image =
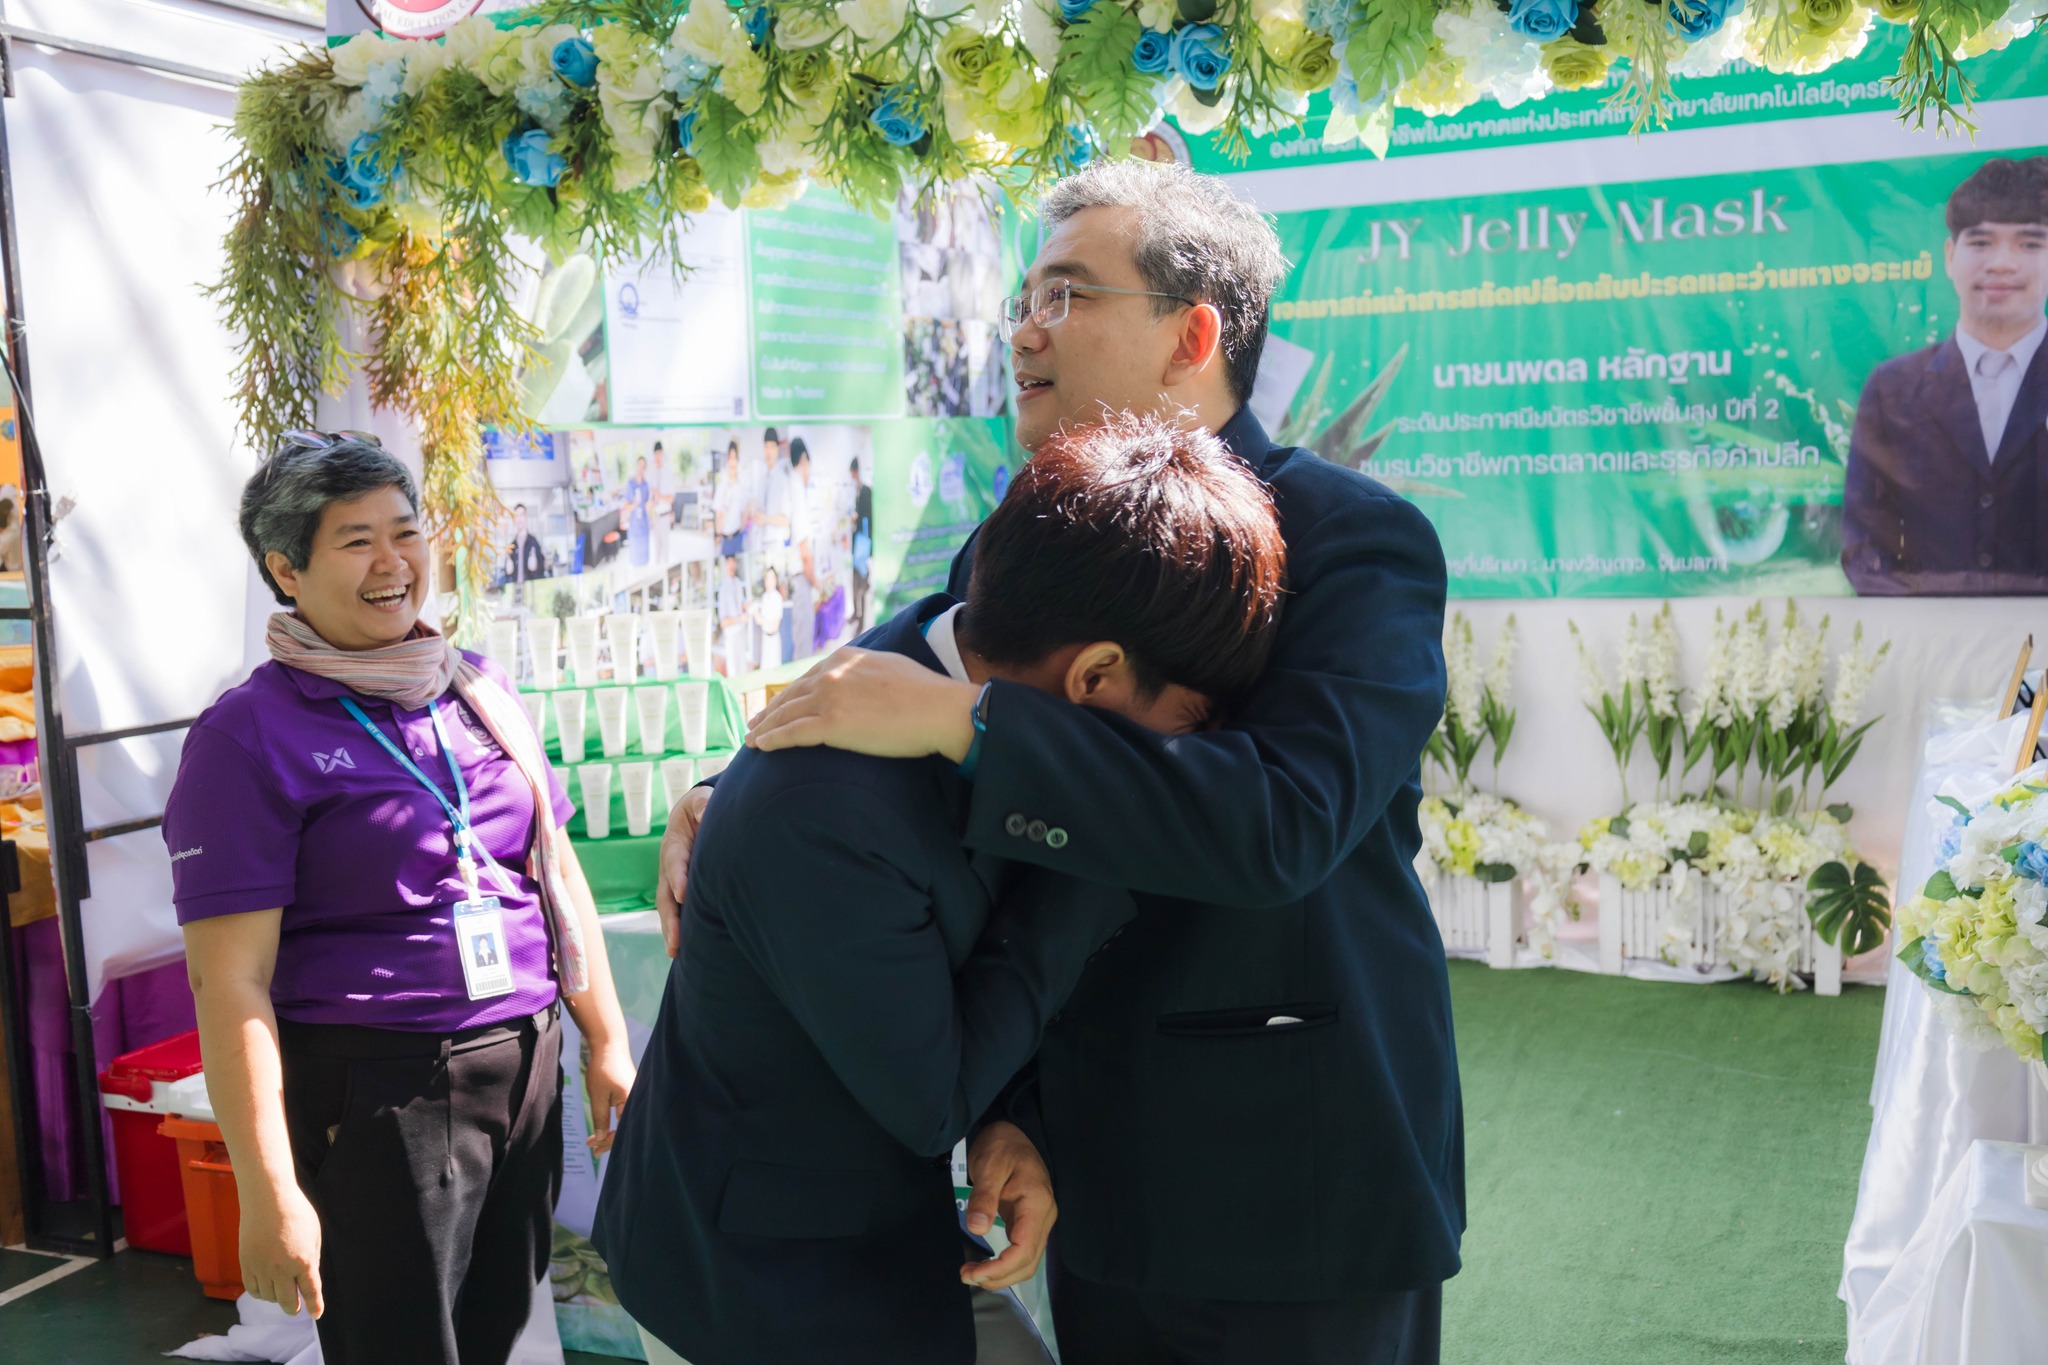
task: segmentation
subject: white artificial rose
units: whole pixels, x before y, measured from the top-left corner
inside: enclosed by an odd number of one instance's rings
[[[557,24],[544,27],[530,27],[514,31],[519,47],[522,66],[527,79],[535,81],[545,78],[559,80],[553,69],[552,53],[563,42],[577,39],[583,36],[574,25]]]
[[[756,145],[764,175],[773,176],[807,172],[817,165],[817,154],[801,140],[786,135],[764,140]]]
[[[980,31],[991,34],[1000,28],[1012,6],[1009,0],[973,0],[971,14],[962,16],[960,22],[967,22]]]
[[[673,29],[671,45],[707,65],[723,66],[743,51],[751,51],[751,47],[741,23],[723,0],[692,0],[689,10]]]
[[[902,29],[908,15],[908,0],[842,0],[835,8],[840,22],[860,40],[871,47],[881,47],[893,41]]]
[[[1041,70],[1050,72],[1055,65],[1060,44],[1060,28],[1057,6],[1047,4],[1045,0],[1023,0],[1018,19],[1019,31],[1026,48]]]
[[[1170,32],[1177,16],[1177,6],[1174,0],[1141,0],[1137,12],[1141,24],[1145,28],[1164,33]]]
[[[1299,0],[1252,0],[1252,10],[1256,22],[1263,26],[1270,24],[1297,25],[1305,22],[1303,10]]]
[[[383,61],[404,59],[404,47],[400,41],[388,39],[377,33],[363,32],[330,49],[328,53],[335,83],[343,86],[356,87],[365,83],[371,65]]]
[[[414,44],[414,50],[407,54],[404,89],[407,96],[415,96],[422,92],[436,76],[453,63],[446,43],[431,41],[419,41]]]
[[[778,18],[774,25],[773,40],[777,47],[786,50],[799,50],[815,46],[828,40],[838,32],[840,26],[830,18],[818,12],[806,10],[793,12]]]

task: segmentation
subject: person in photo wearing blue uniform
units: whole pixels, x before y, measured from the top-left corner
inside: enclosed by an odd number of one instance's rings
[[[771,753],[802,745],[959,759],[980,739],[964,847],[1136,891],[1133,925],[1094,962],[1044,1041],[1034,1069],[970,1145],[971,1229],[1022,1189],[1056,1192],[1061,1213],[1046,1264],[1063,1365],[1407,1365],[1438,1360],[1443,1282],[1457,1271],[1465,1213],[1462,1110],[1443,946],[1415,871],[1422,752],[1443,711],[1446,568],[1437,535],[1419,510],[1367,476],[1270,441],[1247,407],[1284,261],[1272,225],[1218,181],[1177,166],[1105,160],[1055,184],[1040,205],[1045,238],[1001,324],[1012,353],[1019,443],[1036,453],[1058,432],[1121,410],[1174,415],[1214,432],[1272,492],[1289,558],[1288,602],[1266,672],[1219,728],[1171,738],[1000,680],[987,694],[875,651],[841,650],[771,701],[748,740]],[[686,851],[695,814],[724,797],[697,791],[671,812],[659,899],[670,904],[690,877]],[[983,547],[977,535],[954,561],[953,591],[970,581]]]
[[[606,1258],[619,1299],[647,1333],[650,1361],[679,1357],[695,1365],[948,1365],[1047,1359],[1028,1331],[965,1282],[998,1289],[1030,1273],[1036,1254],[975,1261],[956,1209],[947,1155],[1031,1056],[1091,956],[1131,918],[1129,893],[960,846],[975,771],[973,757],[871,757],[816,747],[775,754],[746,750],[719,779],[717,808],[703,829],[666,993],[604,1182],[593,1241]],[[1135,418],[1047,444],[988,521],[967,602],[934,595],[861,639],[918,670],[976,691],[1023,689],[1156,737],[1198,731],[1258,677],[1273,636],[1285,563],[1270,498],[1213,435]],[[1022,1240],[1049,1210],[1011,1205],[1012,1232]],[[1029,837],[1057,849],[1068,832],[1039,825]]]

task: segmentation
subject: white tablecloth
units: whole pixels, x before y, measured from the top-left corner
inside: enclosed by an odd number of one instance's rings
[[[1849,1365],[1875,1365],[1865,1348],[1863,1323],[1872,1301],[1977,1141],[2048,1142],[2048,1105],[2025,1064],[2007,1050],[1978,1051],[1957,1041],[1936,1016],[1926,987],[1894,961],[1890,972],[1871,1098],[1873,1117],[1839,1292],[1848,1309]],[[1930,718],[1921,772],[1910,805],[1897,897],[1902,902],[1916,893],[1933,869],[1936,849],[1950,819],[1934,797],[1952,794],[1968,804],[1986,798],[2009,781],[2025,717],[2012,717],[1995,724],[1971,723],[1971,707],[1937,703]],[[2034,1360],[2048,1360],[2048,1344],[2042,1344]]]
[[[2038,1365],[2048,1357],[2048,1211],[2029,1208],[2024,1199],[2024,1164],[2034,1149],[2011,1143],[1980,1141],[1972,1144],[1888,1275],[1869,1300],[1862,1319],[1864,1365]]]

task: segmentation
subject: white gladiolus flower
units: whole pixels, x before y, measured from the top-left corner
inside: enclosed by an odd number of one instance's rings
[[[1672,718],[1678,714],[1677,701],[1679,686],[1679,642],[1669,602],[1651,619],[1646,632],[1646,653],[1645,682],[1651,713],[1660,718]]]
[[[908,0],[841,0],[835,11],[841,23],[864,43],[872,47],[884,46],[894,40],[901,31],[908,17]]]
[[[1513,690],[1513,668],[1518,645],[1515,616],[1510,614],[1496,639],[1494,649],[1486,670],[1485,688],[1492,696],[1497,705],[1504,709],[1510,708]]]
[[[1698,729],[1703,720],[1718,725],[1725,724],[1725,693],[1729,655],[1726,630],[1722,611],[1717,607],[1710,637],[1702,682],[1694,694],[1693,705],[1686,719],[1688,729]]]
[[[1644,678],[1644,643],[1636,614],[1631,612],[1618,649],[1618,694],[1624,694]]]
[[[1798,702],[1796,675],[1798,660],[1805,651],[1795,602],[1788,600],[1784,619],[1776,646],[1769,651],[1763,694],[1760,700],[1766,712],[1767,724],[1774,730],[1783,730],[1789,725]]]
[[[1731,714],[1736,717],[1754,715],[1768,699],[1766,637],[1766,626],[1761,603],[1754,603],[1731,631],[1730,664],[1726,695]]]
[[[1859,722],[1871,678],[1890,648],[1889,640],[1874,653],[1866,655],[1863,649],[1863,626],[1859,623],[1855,628],[1850,647],[1838,655],[1836,678],[1829,706],[1831,716],[1843,731],[1854,728]]]
[[[1482,683],[1471,624],[1462,612],[1456,612],[1446,625],[1444,642],[1447,682],[1447,700],[1451,715],[1468,728],[1478,725],[1482,703]]]
[[[1569,625],[1582,676],[1582,696],[1587,705],[1597,708],[1608,689],[1599,665],[1576,624],[1572,621]]]

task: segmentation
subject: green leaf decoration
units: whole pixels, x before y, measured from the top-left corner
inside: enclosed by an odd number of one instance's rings
[[[1940,870],[1933,874],[1924,885],[1922,895],[1939,903],[1954,899],[1961,893],[1948,870]]]
[[[2016,842],[2006,846],[1999,851],[1999,856],[2010,865],[2016,865],[2022,854],[2024,843]]]
[[[1689,858],[1697,859],[1705,856],[1708,851],[1710,842],[1707,831],[1701,830],[1695,830],[1689,838],[1686,851]]]
[[[1840,824],[1845,825],[1850,824],[1854,814],[1853,807],[1847,803],[1834,803],[1825,808],[1828,814]]]
[[[756,145],[755,127],[733,102],[715,93],[705,93],[698,103],[693,150],[707,188],[730,208],[738,208],[742,194],[760,174],[761,165]]]
[[[1061,34],[1058,73],[1090,119],[1106,146],[1126,143],[1149,127],[1154,110],[1153,79],[1139,74],[1131,64],[1131,50],[1144,30],[1135,12],[1105,0],[1092,6]]]
[[[1847,959],[1882,945],[1891,922],[1889,901],[1883,881],[1869,864],[1858,864],[1853,875],[1842,861],[1832,861],[1817,869],[1810,877],[1808,911],[1820,938],[1839,947]]]
[[[1487,883],[1498,883],[1510,881],[1517,875],[1516,870],[1512,865],[1494,862],[1475,863],[1473,874],[1477,880]]]
[[[1935,798],[1941,803],[1951,808],[1963,816],[1967,820],[1973,816],[1970,808],[1956,797],[1942,795]]]
[[[1807,886],[1810,891],[1830,891],[1849,887],[1852,883],[1850,872],[1843,862],[1836,860],[1821,865],[1808,877]]]
[[[1353,6],[1350,34],[1345,47],[1345,63],[1356,81],[1360,99],[1369,101],[1382,92],[1391,93],[1420,70],[1429,53],[1436,7],[1427,0],[1364,0]]]
[[[1774,815],[1781,817],[1788,815],[1793,806],[1796,794],[1794,790],[1788,787],[1779,790],[1772,803],[1771,810]]]
[[[1618,816],[1609,821],[1608,831],[1618,837],[1627,838],[1631,827],[1627,816]]]

